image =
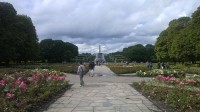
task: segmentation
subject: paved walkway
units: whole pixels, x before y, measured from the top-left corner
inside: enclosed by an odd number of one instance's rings
[[[79,77],[76,75],[69,75],[68,73],[67,77],[70,81],[70,83],[74,84],[70,90],[66,91],[66,93],[53,104],[51,105],[50,106],[46,112],[151,112],[158,111],[160,110],[156,107],[147,99],[130,86],[129,86],[133,81],[137,81],[146,80],[145,78],[127,77],[118,77],[111,71],[106,66],[102,66],[102,67],[97,66],[95,69],[95,77],[90,77],[86,75],[84,78],[85,83],[85,87],[80,87],[79,84]]]

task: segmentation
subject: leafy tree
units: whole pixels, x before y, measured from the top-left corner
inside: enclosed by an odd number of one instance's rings
[[[169,27],[167,28],[169,36],[168,34],[168,52],[171,59],[177,59],[179,58],[180,60],[180,57],[177,57],[177,53],[176,50],[177,46],[175,45],[179,45],[177,43],[177,41],[180,41],[178,40],[182,38],[179,38],[182,31],[190,24],[191,18],[187,17],[181,17],[181,18],[173,20],[174,21],[170,22]]]
[[[3,2],[0,2],[0,55],[0,62],[6,62],[7,64],[11,61],[16,61],[20,62],[23,61],[27,62],[29,60],[34,60],[38,55],[38,41],[36,33],[35,27],[34,27],[30,17],[22,15],[17,15],[17,13],[12,4]]]
[[[45,39],[40,42],[40,48],[42,60],[47,60],[49,62],[60,62],[65,61],[70,62],[74,57],[78,55],[78,47],[73,44],[72,44],[68,42],[64,42],[61,40],[55,40],[49,39]]]
[[[198,7],[198,8],[192,15],[192,19],[191,24],[188,31],[189,37],[191,37],[193,41],[193,45],[194,43],[195,45],[196,56],[200,57],[200,7]]]
[[[136,44],[138,45],[131,46],[127,48],[124,48],[123,51],[124,54],[129,61],[134,61],[141,62],[146,61],[145,58],[146,54],[145,53],[146,50],[144,46],[140,44]]]
[[[171,60],[176,61],[177,57],[176,51],[177,45],[176,47],[177,43],[177,39],[180,39],[179,36],[182,30],[186,28],[190,23],[191,19],[188,17],[180,17],[182,18],[172,20],[169,24],[169,26],[166,30],[162,31],[157,39],[157,40],[155,44],[155,50],[157,59],[161,61],[169,61]]]
[[[30,17],[23,15],[17,15],[16,18],[15,27],[14,25],[15,31],[15,36],[17,43],[16,47],[17,49],[17,55],[18,53],[17,60],[18,62],[23,61],[27,62],[29,60],[36,60],[39,53],[39,45],[37,36],[35,28]]]
[[[195,50],[195,45],[192,38],[188,36],[187,31],[187,29],[183,30],[182,30],[181,34],[176,38],[174,40],[172,45],[173,49],[173,53],[175,54],[173,54],[175,57],[179,62],[183,62],[190,61],[195,62],[196,55]]]
[[[156,43],[155,44],[155,54],[158,60],[161,61],[165,61],[169,59],[168,48],[168,44],[167,46],[168,42],[168,32],[169,31],[166,30],[162,31],[157,39]]]
[[[145,46],[146,52],[146,58],[145,59],[149,61],[151,61],[155,60],[155,55],[154,46],[150,44],[148,44]]]
[[[42,60],[45,60],[52,61],[53,57],[53,55],[54,51],[52,50],[54,46],[54,43],[52,39],[44,39],[46,40],[42,40],[39,45],[40,45],[40,53]]]
[[[7,64],[13,59],[14,59],[17,54],[16,51],[15,44],[16,44],[13,31],[13,25],[15,21],[15,18],[17,13],[16,11],[12,5],[13,4],[2,2],[0,2],[0,55],[1,53],[0,58],[0,62],[6,62]]]

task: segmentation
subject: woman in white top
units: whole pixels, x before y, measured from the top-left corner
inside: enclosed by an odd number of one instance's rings
[[[85,68],[82,62],[80,62],[78,68],[77,73],[80,77],[80,86],[83,87],[84,85],[83,77],[84,77],[85,72]]]

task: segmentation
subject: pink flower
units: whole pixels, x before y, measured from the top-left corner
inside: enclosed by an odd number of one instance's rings
[[[195,83],[196,81],[192,79],[188,79],[187,82],[190,82]]]
[[[7,94],[6,92],[6,97],[9,99],[15,96],[14,95],[14,94],[8,92]]]
[[[47,78],[49,78],[49,80],[53,80],[54,79],[53,75],[51,75]]]
[[[25,82],[24,84],[23,80],[19,86],[20,89],[21,87],[24,91],[24,93],[27,89],[27,86]]]
[[[198,96],[199,98],[200,94],[196,94],[197,98]]]
[[[66,76],[64,74],[64,77],[63,75],[61,79],[64,80],[65,80]]]
[[[22,80],[22,77],[19,77],[15,82],[15,84],[20,84]]]
[[[37,74],[33,74],[32,77],[35,81],[39,81],[37,80],[39,79]]]
[[[0,80],[0,85],[3,86],[5,85],[5,81],[4,80]]]
[[[181,81],[179,84],[182,85],[186,84],[185,83]]]
[[[55,80],[57,80],[61,79],[60,78],[59,74],[58,76],[57,74],[55,78],[57,79]]]

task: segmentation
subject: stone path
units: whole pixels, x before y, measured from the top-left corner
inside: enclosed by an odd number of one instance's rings
[[[128,85],[134,81],[137,81],[146,80],[145,78],[127,77],[118,77],[111,71],[105,66],[99,67],[98,65],[95,69],[95,72],[96,76],[94,77],[90,77],[86,75],[84,78],[85,83],[85,87],[80,87],[79,84],[79,77],[76,75],[70,75],[68,74],[67,76],[70,81],[70,83],[74,84],[70,90],[66,91],[66,93],[49,107],[45,112],[151,112],[158,111],[160,110],[156,107],[147,99],[130,86]],[[102,74],[103,75],[98,75],[98,74]]]

